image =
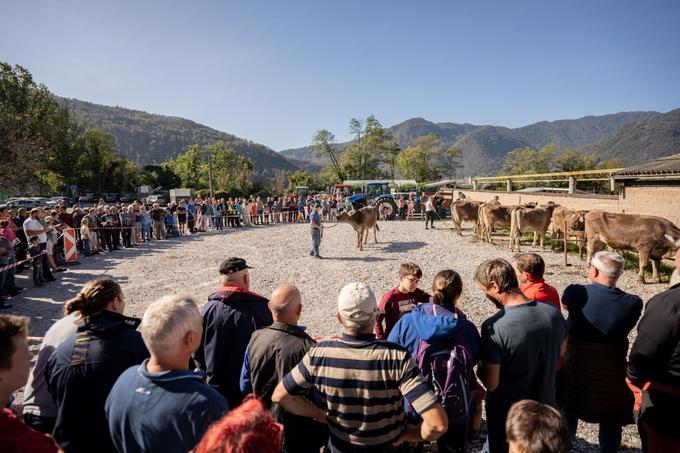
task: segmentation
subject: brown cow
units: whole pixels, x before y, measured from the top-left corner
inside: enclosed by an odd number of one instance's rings
[[[585,231],[588,251],[586,260],[590,264],[591,258],[597,247],[603,243],[612,249],[636,251],[639,255],[639,262],[638,281],[644,283],[644,271],[651,258],[652,264],[653,280],[659,283],[659,275],[658,271],[661,259],[680,248],[680,228],[665,218],[633,214],[627,214],[611,213],[600,210],[588,212],[585,217]]]
[[[492,243],[491,233],[494,227],[510,227],[510,212],[516,206],[507,206],[492,204],[483,204],[479,206],[478,221],[478,233],[481,239],[487,242]]]
[[[479,216],[479,209],[482,202],[465,200],[456,200],[451,207],[452,224],[458,235],[462,235],[461,223],[464,221],[473,221],[475,224],[475,231],[477,231],[476,227]]]
[[[336,220],[350,223],[357,233],[357,245],[359,250],[363,251],[363,244],[367,243],[368,235],[371,228],[373,229],[375,243],[377,243],[377,232],[379,229],[378,222],[378,211],[376,207],[372,206],[367,206],[357,210],[349,212],[345,211],[341,211],[336,217]]]
[[[511,219],[510,214],[513,209],[519,207],[531,208],[535,207],[535,203],[528,203],[521,206],[515,205],[506,206],[494,203],[484,203],[480,205],[478,214],[477,233],[480,238],[486,242],[493,243],[491,235],[495,227],[508,228],[511,226]]]
[[[575,210],[559,206],[553,211],[552,220],[552,232],[551,239],[553,240],[552,245],[553,250],[562,243],[560,240],[567,240],[571,236],[575,236],[579,250],[579,258],[582,259],[582,254],[585,243],[585,215],[589,212],[585,210]],[[567,228],[566,235],[564,231],[565,223]]]
[[[534,232],[534,236],[532,246],[536,246],[537,236],[540,237],[540,244],[542,249],[544,246],[544,238],[552,219],[552,214],[556,206],[553,202],[549,202],[544,206],[532,208],[522,207],[515,208],[510,212],[511,220],[510,243],[511,250],[520,251],[521,235],[526,232]]]

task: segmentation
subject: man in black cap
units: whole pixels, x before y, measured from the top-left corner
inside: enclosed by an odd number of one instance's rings
[[[322,258],[319,253],[319,246],[320,246],[323,229],[323,226],[321,222],[321,214],[322,208],[320,204],[316,204],[314,210],[310,216],[311,233],[312,241],[312,249],[310,255],[316,258]]]
[[[208,301],[201,309],[203,332],[201,344],[193,356],[196,366],[207,374],[207,382],[226,398],[231,408],[237,407],[243,398],[239,386],[239,380],[245,352],[251,336],[255,330],[271,325],[273,321],[267,299],[250,291],[249,267],[244,259],[232,257],[222,262],[219,269],[221,275],[220,286],[208,297]]]

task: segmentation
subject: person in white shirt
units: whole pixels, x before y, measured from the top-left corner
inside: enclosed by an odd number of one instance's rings
[[[431,228],[434,229],[435,227],[434,228],[435,211],[433,201],[433,197],[428,197],[427,201],[425,203],[425,215],[426,213],[425,229],[429,229],[428,226],[428,222],[430,222]]]
[[[47,244],[48,238],[45,229],[39,221],[38,218],[40,210],[35,208],[30,211],[30,218],[24,221],[23,226],[24,231],[27,238],[34,236],[38,236],[40,250],[47,252]],[[42,271],[44,279],[48,281],[54,281],[56,280],[51,271],[47,253],[43,253],[41,256]]]

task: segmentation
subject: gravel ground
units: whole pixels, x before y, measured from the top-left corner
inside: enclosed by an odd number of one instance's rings
[[[252,290],[267,296],[279,285],[292,282],[302,291],[304,307],[301,321],[313,336],[338,335],[340,328],[334,317],[337,294],[343,285],[352,281],[366,281],[378,296],[398,283],[398,265],[404,261],[417,262],[423,270],[423,289],[428,290],[434,275],[442,269],[453,268],[461,274],[464,284],[464,293],[459,306],[479,328],[483,320],[495,313],[495,307],[485,299],[472,280],[473,269],[483,260],[496,257],[511,259],[507,238],[498,237],[498,246],[477,242],[468,229],[462,238],[451,233],[448,222],[436,222],[437,229],[426,231],[421,222],[381,222],[377,245],[372,243],[372,235],[363,252],[356,250],[356,235],[349,225],[342,224],[326,229],[321,246],[322,261],[310,257],[309,226],[301,224],[271,225],[206,233],[163,241],[85,259],[58,276],[60,281],[41,288],[33,288],[26,273],[18,276],[19,284],[27,289],[22,296],[14,300],[14,308],[10,312],[32,317],[31,335],[40,337],[61,314],[63,303],[74,295],[87,280],[99,277],[111,277],[122,284],[126,301],[126,314],[140,317],[149,303],[163,295],[174,293],[191,294],[201,305],[218,283],[218,264],[228,256],[244,257],[253,268],[251,272]],[[546,263],[546,280],[561,291],[570,283],[587,283],[585,265],[575,256],[570,256],[571,267],[563,268],[561,254],[547,252],[543,254]],[[636,282],[634,273],[627,271],[618,284],[624,290],[638,295],[646,300],[665,289],[665,285],[653,284],[641,285]],[[597,426],[580,423],[576,451],[597,451]],[[624,431],[623,446],[631,451],[639,451],[640,443],[636,429],[629,425]],[[523,251],[533,250],[525,244]]]

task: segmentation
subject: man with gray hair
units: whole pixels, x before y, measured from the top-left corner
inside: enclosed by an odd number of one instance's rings
[[[587,285],[574,284],[567,287],[562,295],[562,303],[568,312],[568,341],[564,364],[566,385],[565,408],[571,432],[575,436],[579,419],[599,425],[599,439],[602,452],[617,451],[621,443],[622,426],[633,423],[633,398],[625,383],[626,371],[626,358],[628,351],[628,335],[640,318],[643,306],[642,300],[637,296],[624,292],[615,286],[623,272],[624,260],[620,255],[609,251],[602,251],[595,254],[590,263],[588,274],[591,284]]]
[[[378,309],[377,302],[371,289],[365,283],[355,282],[343,287],[338,297],[337,319],[344,329],[340,339],[320,342],[309,350],[302,360],[277,386],[272,397],[272,402],[281,405],[287,412],[312,418],[329,426],[331,452],[386,451],[389,446],[435,440],[447,431],[448,420],[445,412],[407,351],[395,343],[377,340],[372,332]],[[407,426],[403,403],[404,396],[423,420],[418,426]],[[323,397],[324,407],[320,408],[303,396],[315,388]]]
[[[199,347],[203,331],[201,317],[195,302],[191,298],[178,296],[166,296],[149,305],[143,317],[140,328],[144,342],[152,356],[140,365],[131,367],[119,377],[107,398],[105,408],[112,440],[119,452],[155,451],[184,453],[193,449],[201,439],[211,423],[217,420],[229,410],[227,402],[220,394],[204,382],[203,372],[189,370],[190,355]]]

